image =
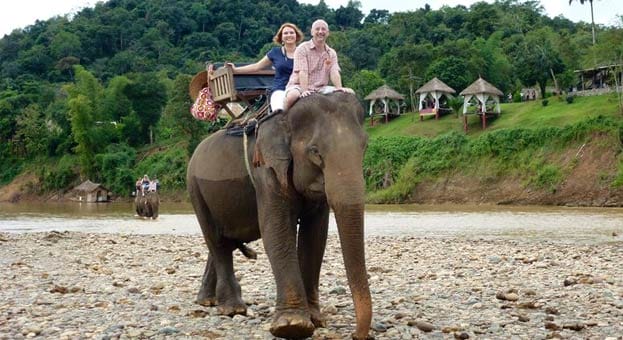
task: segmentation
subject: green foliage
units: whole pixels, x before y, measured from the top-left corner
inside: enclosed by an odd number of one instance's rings
[[[364,159],[363,167],[366,180],[366,187],[370,190],[378,189],[382,186],[384,176],[393,169],[400,169],[418,147],[421,138],[413,137],[394,136],[392,137],[383,137],[370,141]],[[389,174],[393,176],[398,174]]]
[[[553,193],[564,178],[565,173],[563,169],[547,161],[547,153],[555,154],[566,147],[583,143],[596,132],[607,133],[619,137],[623,128],[623,123],[612,117],[597,116],[583,120],[578,123],[561,127],[544,127],[532,129],[502,129],[490,131],[471,138],[462,133],[453,132],[428,139],[411,137],[411,145],[407,148],[404,140],[391,138],[379,138],[371,141],[364,162],[365,175],[369,192],[368,201],[372,203],[395,203],[407,201],[418,183],[427,178],[438,178],[459,169],[464,173],[468,172],[495,174],[514,174],[525,179],[525,185]],[[386,189],[382,189],[383,176],[387,173],[393,174],[393,185]],[[622,185],[623,161],[613,182],[613,186]],[[383,163],[383,154],[389,161],[396,157],[400,162]]]
[[[366,96],[371,92],[384,84],[383,79],[375,72],[364,69],[356,73],[351,79],[345,86],[352,88],[360,98],[364,98]]]
[[[141,160],[137,164],[133,171],[133,178],[132,185],[136,180],[135,178],[141,177],[147,173],[151,180],[158,178],[163,191],[172,190],[181,190],[185,189],[186,183],[186,169],[189,158],[183,143],[179,143],[157,152],[150,153]]]
[[[565,99],[568,104],[572,104],[574,100],[574,96],[572,95],[567,95],[565,98]]]
[[[546,164],[538,168],[537,173],[533,177],[529,179],[529,185],[530,185],[538,189],[544,189],[551,193],[555,192],[558,185],[563,180],[562,171],[558,167],[550,164]]]
[[[97,175],[96,180],[102,183],[117,196],[128,196],[133,189],[135,181],[134,170],[134,165],[136,158],[136,151],[127,145],[123,144],[114,144],[106,147],[105,152],[100,154],[96,155],[95,160],[97,167]]]
[[[39,105],[34,104],[29,106],[24,110],[22,115],[17,118],[17,126],[16,137],[24,146],[27,156],[32,158],[44,155],[47,149],[49,132],[44,121],[41,116]]]
[[[68,189],[72,184],[76,184],[78,178],[75,166],[76,163],[75,156],[65,155],[56,163],[38,168],[38,182],[41,184],[36,193],[46,193],[54,191],[63,191]]]
[[[549,104],[549,100],[547,99],[543,99],[541,102],[544,107],[548,105]]]

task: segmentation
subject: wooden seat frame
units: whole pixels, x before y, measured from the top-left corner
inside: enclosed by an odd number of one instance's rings
[[[207,65],[209,85],[215,102],[219,103],[224,110],[229,114],[232,119],[227,125],[228,126],[235,121],[237,122],[242,119],[243,123],[249,119],[255,117],[265,114],[269,108],[269,100],[265,100],[258,109],[254,109],[251,103],[259,97],[268,94],[269,89],[236,90],[235,85],[233,68],[228,64],[222,67],[211,71],[209,65]],[[242,102],[245,106],[243,112],[236,116],[228,106],[228,102]],[[274,70],[269,69],[250,73],[246,73],[243,75],[274,75]]]

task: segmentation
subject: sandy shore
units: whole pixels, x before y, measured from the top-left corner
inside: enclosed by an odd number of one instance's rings
[[[367,237],[368,266],[374,306],[373,335],[378,339],[446,338],[527,339],[542,339],[554,337],[586,339],[622,339],[623,331],[623,242],[619,236],[608,243],[584,245],[555,242],[470,239],[455,237],[375,237]],[[274,284],[268,262],[260,243],[250,244],[259,253],[258,260],[249,260],[236,252],[235,264],[245,300],[249,306],[248,315],[231,318],[218,316],[215,309],[194,304],[205,262],[207,251],[200,236],[51,233],[0,233],[0,262],[4,269],[0,273],[0,340],[38,337],[62,339],[177,338],[272,339],[268,330],[274,309]],[[321,300],[328,327],[315,330],[314,339],[348,338],[354,327],[354,314],[336,235],[330,235],[321,280]]]

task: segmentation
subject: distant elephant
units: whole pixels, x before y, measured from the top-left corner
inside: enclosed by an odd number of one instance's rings
[[[315,327],[325,326],[319,303],[319,277],[327,239],[330,207],[334,211],[348,280],[354,303],[357,325],[353,337],[357,339],[367,339],[371,322],[372,308],[365,261],[364,240],[364,183],[362,165],[367,139],[363,126],[363,108],[355,96],[339,92],[327,95],[315,95],[300,99],[286,114],[273,116],[260,124],[257,138],[249,136],[246,148],[243,138],[227,135],[223,129],[206,138],[196,149],[188,165],[187,184],[191,201],[209,250],[209,255],[196,303],[209,306],[218,305],[218,313],[227,315],[246,314],[246,306],[241,297],[241,288],[234,274],[232,252],[237,248],[245,251],[243,243],[261,238],[272,268],[277,290],[275,315],[269,331],[276,337],[301,338],[312,336]],[[252,161],[255,152],[255,159],[264,162],[258,167],[253,167]]]
[[[143,195],[142,193],[138,192],[135,198],[135,207],[136,213],[140,216],[154,219],[158,219],[159,209],[159,196],[157,192],[147,192]]]

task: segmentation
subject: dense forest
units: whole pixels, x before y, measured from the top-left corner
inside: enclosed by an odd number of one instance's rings
[[[328,43],[338,51],[345,85],[353,88],[361,98],[384,82],[410,97],[416,88],[435,76],[460,92],[480,75],[505,93],[518,93],[523,87],[534,86],[545,96],[550,85],[563,89],[575,85],[574,70],[623,63],[623,18],[618,26],[608,27],[597,24],[593,43],[591,23],[574,23],[562,17],[548,18],[538,1],[506,0],[432,10],[428,5],[415,11],[391,13],[380,8],[363,14],[359,1],[349,1],[347,5],[332,10],[322,0],[318,5],[301,4],[293,0],[110,0],[75,13],[37,22],[23,29],[17,29],[0,40],[0,185],[4,185],[21,173],[32,172],[38,179],[31,189],[35,193],[62,191],[84,179],[102,183],[122,197],[129,193],[136,179],[144,173],[157,176],[164,188],[183,189],[187,160],[197,143],[210,132],[221,127],[223,122],[208,123],[195,121],[188,112],[191,103],[186,89],[193,74],[203,69],[206,61],[255,61],[271,47],[272,36],[283,22],[294,22],[308,35],[312,20],[324,18],[332,30]],[[590,13],[588,2],[571,1],[569,6],[583,6]]]

